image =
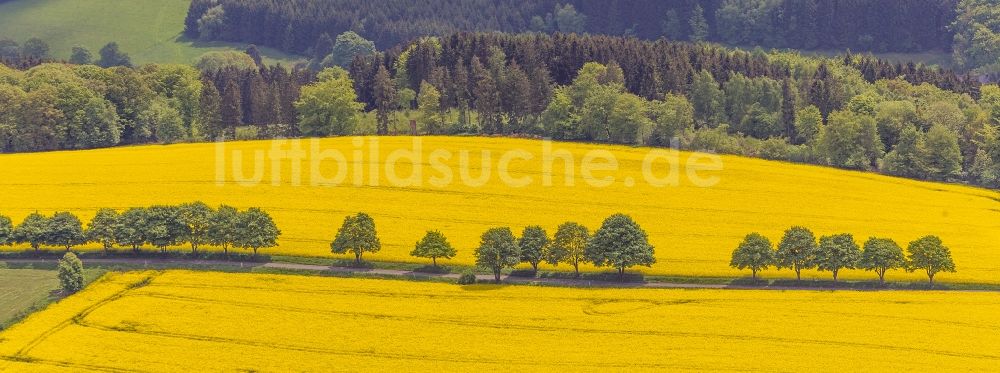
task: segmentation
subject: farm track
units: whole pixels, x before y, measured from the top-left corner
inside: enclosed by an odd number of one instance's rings
[[[196,270],[200,267],[207,269],[223,266],[245,269],[257,267],[280,270],[307,271],[321,273],[402,278],[453,279],[458,279],[460,275],[455,273],[440,274],[416,271],[370,268],[361,268],[342,266],[331,266],[278,262],[242,262],[215,260],[151,259],[127,258],[82,259],[84,263],[102,264],[106,265],[123,264],[147,267],[169,266],[174,265]],[[555,278],[534,278],[506,275],[501,275],[501,282],[507,284],[536,285],[589,288],[639,288],[662,289],[720,289],[743,290],[774,290],[779,291],[796,290],[817,291],[850,290],[858,291],[858,289],[834,289],[822,287],[771,285],[763,286],[754,286],[723,284],[700,284],[658,281],[640,282],[622,282],[598,280]],[[7,259],[2,261],[13,263],[57,263],[56,259]],[[494,279],[493,275],[477,275],[477,281],[491,283]],[[1000,292],[1000,290],[987,290],[946,290],[961,292]]]

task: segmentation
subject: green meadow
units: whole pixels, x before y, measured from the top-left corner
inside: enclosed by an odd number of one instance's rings
[[[57,59],[67,59],[73,46],[80,45],[90,49],[96,60],[100,47],[111,41],[117,41],[123,51],[129,54],[134,64],[155,63],[191,63],[205,52],[217,50],[242,50],[246,47],[243,43],[203,42],[183,37],[184,21],[190,0],[16,0],[0,3],[0,38],[9,38],[21,43],[32,37],[39,37],[50,45],[50,54]],[[300,57],[268,48],[261,48],[267,62],[295,63]]]

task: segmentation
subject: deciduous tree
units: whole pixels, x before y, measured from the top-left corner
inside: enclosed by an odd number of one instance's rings
[[[649,244],[647,234],[630,216],[623,214],[614,214],[606,219],[585,246],[585,259],[598,267],[605,266],[612,267],[617,269],[620,281],[624,279],[624,270],[635,265],[650,266],[656,262],[653,246]]]
[[[479,267],[491,270],[494,275],[496,282],[499,282],[501,277],[501,271],[506,268],[511,268],[517,265],[520,261],[520,251],[517,245],[515,237],[509,228],[505,227],[492,228],[483,233],[479,247],[475,251],[476,263]]]
[[[807,228],[799,226],[795,226],[786,230],[781,240],[775,253],[775,264],[778,269],[785,268],[793,269],[796,273],[797,280],[801,280],[801,270],[815,267],[815,261],[817,246],[816,239],[812,231]]]
[[[838,274],[841,269],[852,269],[856,268],[861,257],[861,252],[852,235],[848,234],[838,234],[834,235],[820,237],[816,258],[817,268],[821,271],[831,271],[835,282],[838,280]]]
[[[367,252],[373,253],[378,252],[381,248],[374,221],[368,214],[362,212],[355,215],[350,215],[345,218],[343,223],[331,244],[331,251],[336,254],[353,253],[355,256],[355,265],[361,266],[362,260],[362,255]]]
[[[590,236],[587,228],[575,222],[566,222],[559,226],[546,256],[546,261],[554,266],[560,263],[567,263],[574,267],[575,275],[579,277],[579,265],[585,261],[585,252]]]
[[[409,255],[422,258],[431,258],[433,266],[437,268],[436,259],[439,258],[451,259],[458,253],[447,240],[447,238],[439,231],[428,231],[424,237],[416,243],[414,250]]]
[[[120,223],[120,216],[114,209],[106,208],[100,208],[95,215],[90,221],[85,232],[86,236],[89,241],[101,244],[105,252],[108,252],[114,245],[116,241],[115,233]]]
[[[949,248],[943,245],[942,241],[938,236],[929,235],[909,243],[908,250],[909,254],[908,259],[908,271],[924,270],[929,279],[929,283],[933,285],[935,275],[940,272],[956,272],[956,268],[950,252]]]
[[[769,239],[758,233],[752,233],[747,235],[737,248],[733,251],[730,266],[739,269],[751,269],[752,273],[752,278],[756,283],[757,277],[757,272],[769,268],[774,262],[774,251],[772,243]]]
[[[878,274],[880,283],[885,283],[885,275],[888,270],[901,268],[905,268],[906,264],[906,259],[900,246],[893,239],[871,237],[864,243],[859,264],[859,268],[870,271],[874,271]]]
[[[518,245],[520,250],[521,262],[526,262],[530,264],[533,270],[537,272],[539,263],[544,259],[550,241],[546,231],[541,226],[528,226],[523,229],[521,237],[518,240]]]

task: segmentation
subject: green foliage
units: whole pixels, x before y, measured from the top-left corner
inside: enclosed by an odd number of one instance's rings
[[[693,42],[701,42],[707,40],[709,33],[709,25],[704,15],[704,10],[700,4],[696,4],[692,10],[688,23],[690,29],[689,40]]]
[[[739,269],[751,269],[753,279],[757,280],[757,272],[769,268],[775,261],[775,253],[771,241],[758,233],[752,233],[747,235],[734,251],[733,250],[730,266]]]
[[[144,231],[145,241],[151,245],[158,248],[163,252],[166,252],[167,247],[179,244],[185,236],[186,227],[180,217],[180,209],[176,206],[156,205],[146,208],[145,213],[145,225],[140,228]]]
[[[448,242],[446,237],[439,231],[428,231],[424,237],[416,243],[414,250],[410,254],[411,256],[425,258],[431,258],[434,266],[437,267],[436,260],[438,258],[452,259],[457,253],[454,247]]]
[[[976,69],[981,72],[987,73],[1000,71],[1000,63],[997,62],[1000,57],[1000,27],[995,20],[998,11],[996,2],[988,0],[961,0],[956,7],[957,16],[950,30],[954,32],[954,39],[952,45],[953,60],[956,65],[968,69]]]
[[[652,101],[650,104],[650,114],[653,125],[652,131],[648,142],[650,145],[665,146],[670,145],[671,139],[678,137],[694,129],[694,108],[687,98],[681,95],[667,94],[662,101]]]
[[[650,266],[656,262],[653,246],[649,244],[647,234],[630,216],[622,214],[614,214],[604,220],[601,227],[596,231],[585,247],[584,254],[585,259],[598,267],[606,266],[618,269],[620,280],[622,277],[625,269],[637,265]]]
[[[804,144],[815,144],[819,137],[820,131],[822,127],[822,115],[818,108],[812,105],[809,105],[797,111],[795,117],[795,130],[797,143]]]
[[[143,208],[129,208],[122,213],[119,218],[119,224],[115,226],[115,231],[114,235],[117,243],[123,246],[131,247],[134,251],[138,251],[147,240],[147,235],[146,228],[148,225],[148,218],[147,209]]]
[[[689,97],[694,109],[694,117],[698,126],[704,126],[715,127],[721,122],[724,112],[725,96],[718,84],[711,74],[707,70],[702,70],[694,75],[689,90]]]
[[[796,272],[797,280],[801,280],[801,270],[806,269],[814,268],[816,264],[815,261],[817,246],[816,239],[812,231],[807,228],[799,226],[794,226],[785,231],[774,255],[775,261],[775,265],[778,269],[785,268],[793,269]]]
[[[238,51],[211,51],[203,54],[196,61],[195,66],[202,71],[216,71],[230,68],[245,71],[253,70],[257,69],[257,65],[251,57],[245,53]]]
[[[304,136],[350,135],[358,121],[359,114],[364,105],[358,102],[352,81],[347,72],[339,68],[335,67],[324,69],[317,77],[317,81],[313,83],[302,87],[300,99],[294,103],[300,117],[299,128]]]
[[[835,234],[837,235],[824,236],[819,239],[819,243],[816,254],[815,261],[818,270],[832,272],[834,281],[837,281],[839,270],[844,269],[852,269],[856,268],[861,258],[861,251],[851,234]]]
[[[110,67],[121,66],[129,67],[133,66],[131,60],[130,56],[120,50],[117,42],[110,42],[102,47],[99,52],[100,58],[96,63],[98,66],[106,68]]]
[[[376,53],[375,44],[352,31],[347,31],[337,36],[329,55],[322,60],[322,67],[332,67],[336,66],[347,69],[356,56],[367,56]]]
[[[458,285],[467,285],[476,284],[477,280],[475,273],[470,270],[467,270],[460,275],[457,281]]]
[[[554,18],[556,27],[559,32],[568,33],[583,33],[585,29],[586,16],[578,13],[572,4],[566,4],[561,6],[557,5],[554,12]]]
[[[351,215],[347,216],[331,244],[331,252],[338,254],[342,254],[350,252],[355,255],[355,265],[361,265],[362,255],[366,252],[376,253],[382,248],[378,238],[374,221],[368,214],[361,212],[355,215]]]
[[[579,275],[579,265],[586,261],[585,253],[590,237],[588,229],[584,226],[574,222],[567,222],[562,224],[558,227],[545,259],[549,264],[556,265],[562,263],[566,263],[572,265],[577,276]]]
[[[50,58],[49,52],[50,48],[46,42],[37,37],[33,37],[24,42],[21,49],[21,55],[25,57],[36,59],[46,59]]]
[[[259,249],[268,248],[277,246],[277,238],[282,234],[279,230],[270,215],[266,212],[259,208],[252,207],[237,215],[234,233],[233,234],[233,246],[244,249],[252,249],[254,257],[256,256]]]
[[[893,239],[870,237],[864,244],[858,268],[870,271],[875,271],[878,275],[881,283],[885,283],[885,275],[888,270],[894,269],[905,268],[906,264],[906,259],[900,246]]]
[[[547,249],[550,243],[547,233],[541,226],[528,226],[523,229],[521,236],[518,240],[518,246],[520,250],[520,258],[521,262],[526,262],[530,264],[535,272],[538,270],[538,264],[545,258]]]
[[[210,8],[197,20],[198,35],[200,40],[204,40],[206,41],[221,38],[224,30],[225,16],[225,10],[221,5],[217,5]]]
[[[239,216],[238,210],[232,206],[224,205],[220,205],[212,214],[209,218],[208,228],[206,234],[209,243],[215,246],[222,247],[224,252],[228,254],[228,247],[234,244],[237,238],[236,233]]]
[[[936,236],[929,235],[909,243],[908,250],[909,254],[907,271],[924,270],[929,277],[929,283],[933,285],[933,281],[936,274],[940,272],[956,272],[956,268],[950,253],[950,249],[944,246],[940,238]]]
[[[14,237],[14,227],[10,218],[6,216],[0,215],[0,246],[4,246],[13,244],[15,240]]]
[[[84,65],[91,64],[93,61],[93,57],[91,52],[86,48],[82,46],[74,46],[70,57],[69,62],[73,64]]]
[[[506,227],[489,228],[481,237],[480,246],[475,250],[476,262],[477,266],[486,269],[490,269],[494,275],[496,282],[499,282],[501,277],[501,271],[506,268],[511,268],[520,263],[520,251],[515,238],[511,230]]]
[[[74,293],[82,289],[84,284],[83,267],[82,263],[75,254],[68,252],[59,260],[58,269],[58,277],[62,290],[67,293]]]
[[[944,126],[939,124],[934,124],[927,132],[925,141],[927,152],[925,160],[928,168],[927,173],[928,178],[936,180],[947,180],[960,175],[963,160],[957,136],[953,131]]]
[[[181,222],[185,227],[183,240],[191,243],[192,252],[196,252],[201,244],[206,243],[210,241],[210,230],[212,223],[212,218],[215,212],[211,207],[200,201],[190,203],[186,203],[179,206],[179,217]]]
[[[420,122],[424,129],[424,132],[430,134],[439,134],[444,127],[442,111],[440,103],[441,99],[440,91],[435,87],[424,80],[420,86],[420,91],[417,98],[418,108],[421,114],[421,118]]]
[[[49,225],[47,217],[37,212],[33,212],[26,217],[15,229],[13,233],[13,239],[15,243],[29,244],[31,248],[37,251],[41,245],[47,242]]]
[[[185,138],[186,133],[182,118],[179,112],[164,99],[157,99],[150,103],[147,109],[142,111],[136,118],[136,122],[137,126],[150,129],[152,137],[158,141],[165,143],[170,143],[178,141]]]
[[[873,117],[846,111],[838,111],[830,114],[827,124],[821,129],[818,146],[827,163],[833,166],[856,169],[869,170],[877,167],[877,159],[883,155],[884,149]]]
[[[93,242],[101,244],[105,251],[111,250],[116,242],[116,232],[117,228],[120,223],[120,216],[114,209],[106,208],[100,208],[88,224],[85,233],[86,238],[89,242]]]

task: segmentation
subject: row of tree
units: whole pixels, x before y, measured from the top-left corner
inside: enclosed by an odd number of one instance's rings
[[[482,234],[480,243],[475,252],[477,266],[490,270],[498,282],[504,269],[512,268],[522,263],[530,264],[535,272],[542,261],[555,265],[562,263],[572,265],[578,277],[580,264],[590,263],[595,266],[616,268],[621,278],[627,268],[639,265],[650,266],[655,263],[654,248],[649,244],[647,233],[630,217],[623,214],[616,214],[607,218],[599,229],[591,235],[586,227],[574,222],[561,224],[552,239],[541,226],[527,226],[518,239],[508,226],[491,228]],[[360,264],[364,253],[376,253],[381,247],[373,219],[365,213],[347,216],[331,244],[331,252],[339,254],[351,253],[355,255],[355,263]],[[411,255],[416,257],[430,258],[436,268],[438,258],[450,259],[456,255],[457,251],[440,231],[428,231],[424,237],[416,243]]]
[[[117,245],[130,248],[135,252],[139,252],[143,245],[149,244],[165,252],[170,247],[189,243],[193,254],[203,245],[219,246],[228,254],[228,247],[251,249],[256,256],[258,250],[277,246],[277,238],[281,234],[269,214],[262,209],[252,208],[240,211],[230,206],[222,205],[215,209],[201,202],[193,202],[175,206],[161,205],[139,208],[130,208],[121,212],[108,208],[99,209],[93,219],[85,226],[77,216],[69,212],[58,212],[51,216],[46,216],[36,212],[30,214],[19,224],[14,226],[10,218],[0,215],[0,245],[25,244],[37,252],[42,246],[62,247],[68,251],[75,246],[93,243],[101,245],[106,252],[111,250]]]
[[[805,49],[844,49],[883,51],[949,50],[953,40],[948,26],[956,19],[956,9],[968,8],[955,0],[694,0],[672,1],[646,0],[532,0],[528,1],[444,0],[430,2],[335,0],[319,2],[304,0],[277,2],[258,0],[194,0],[190,5],[185,23],[185,33],[193,38],[247,42],[270,46],[292,52],[305,53],[320,35],[352,31],[372,39],[383,47],[429,35],[441,36],[458,31],[553,32],[638,36],[647,39],[668,38],[672,40],[717,41],[733,44]],[[990,2],[981,0],[974,3],[985,4]]]
[[[956,272],[950,251],[937,236],[929,235],[910,242],[907,248],[908,255],[904,255],[903,249],[894,241],[888,238],[870,237],[860,248],[851,234],[844,233],[820,237],[818,241],[808,228],[796,226],[786,230],[776,249],[768,238],[758,233],[748,234],[733,252],[730,266],[739,269],[750,269],[756,282],[758,272],[773,266],[779,269],[786,268],[794,270],[799,281],[802,269],[814,269],[831,272],[835,282],[841,269],[861,269],[875,272],[879,277],[879,281],[884,284],[886,272],[890,270],[903,269],[909,271],[924,270],[932,285],[935,275],[940,272]]]
[[[49,44],[40,38],[31,38],[20,44],[11,39],[3,38],[0,42],[0,61],[7,65],[28,67],[37,65],[42,62],[55,60],[51,53]],[[79,45],[72,48],[71,57],[67,62],[82,65],[93,64],[103,67],[126,66],[132,67],[131,58],[125,53],[121,51],[117,43],[112,41],[106,44],[100,49],[98,58],[94,59],[93,53],[87,48]]]

